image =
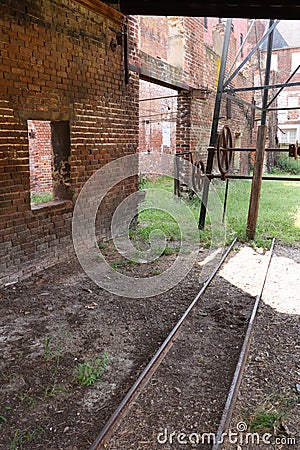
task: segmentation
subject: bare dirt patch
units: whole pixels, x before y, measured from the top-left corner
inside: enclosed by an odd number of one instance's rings
[[[88,278],[75,259],[67,263],[55,266],[24,281],[1,289],[1,332],[0,341],[2,358],[0,365],[1,382],[0,391],[1,400],[0,421],[1,428],[0,447],[6,449],[31,449],[63,450],[88,449],[124,395],[201,287],[201,266],[196,264],[184,281],[170,291],[150,299],[134,299],[118,297],[99,288]],[[138,408],[141,419],[129,428],[125,428],[126,439],[110,443],[117,449],[138,448],[148,449],[163,448],[157,442],[155,433],[166,425],[201,431],[196,425],[206,432],[208,427],[216,428],[222,409],[216,398],[223,398],[227,391],[253,301],[253,294],[218,275],[214,287],[208,290],[197,312],[192,314],[176,345],[172,349],[139,401],[151,402],[151,409]],[[110,359],[101,379],[90,386],[81,386],[75,379],[75,371],[80,363],[102,357],[105,352]],[[172,254],[161,257],[152,267],[127,265],[121,269],[143,276],[158,273],[171,264],[176,256]],[[291,342],[299,337],[295,320],[300,318],[293,314],[288,317],[294,324],[285,328]],[[274,346],[274,329],[265,327],[269,331],[263,335],[269,347]],[[293,368],[296,363],[297,353],[295,348],[284,362]],[[270,365],[265,369],[271,378],[277,359],[269,359]],[[285,388],[291,379],[282,372],[282,383]],[[166,397],[171,404],[164,410],[162,397]],[[276,353],[285,352],[283,343],[276,347]],[[147,436],[140,440],[138,430],[145,432]],[[202,398],[213,399],[205,407]],[[163,395],[161,389],[153,389],[160,385],[166,385]],[[299,248],[291,259],[299,258]],[[202,259],[208,252],[202,251]],[[279,312],[279,321],[283,316]],[[219,296],[216,302],[216,291]]]

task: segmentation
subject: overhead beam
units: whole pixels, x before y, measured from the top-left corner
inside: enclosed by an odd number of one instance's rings
[[[243,0],[226,1],[222,0],[174,0],[170,2],[158,0],[120,0],[120,9],[124,14],[141,15],[152,15],[163,16],[174,15],[178,16],[211,17],[220,17],[270,19],[271,18],[275,19],[279,18],[284,19],[300,19],[300,5],[293,0],[252,0],[250,3]]]

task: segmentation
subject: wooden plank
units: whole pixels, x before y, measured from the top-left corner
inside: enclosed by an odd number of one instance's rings
[[[256,148],[256,155],[252,183],[248,215],[248,219],[246,231],[246,235],[248,239],[253,240],[255,237],[257,222],[258,213],[262,179],[264,159],[266,137],[267,131],[267,125],[261,125],[258,129],[257,141]]]

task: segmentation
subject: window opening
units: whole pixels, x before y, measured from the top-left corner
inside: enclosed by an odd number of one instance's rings
[[[68,121],[27,120],[28,131],[29,153],[30,179],[30,197],[31,209],[39,204],[43,204],[52,200],[66,200],[71,199],[70,180],[70,130]]]

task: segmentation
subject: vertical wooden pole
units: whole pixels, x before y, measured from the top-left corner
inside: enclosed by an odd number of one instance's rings
[[[262,181],[264,158],[265,146],[267,130],[267,125],[261,125],[258,129],[257,141],[256,146],[256,152],[254,168],[254,172],[253,176],[250,200],[246,233],[247,238],[251,240],[255,238],[256,227],[257,221],[259,204]]]
[[[264,159],[265,146],[267,130],[266,121],[268,98],[268,88],[266,87],[263,92],[261,124],[258,130],[256,149],[256,153],[252,183],[247,225],[246,232],[247,239],[253,240],[255,237],[258,213],[261,188]],[[265,86],[269,86],[273,39],[274,30],[268,35],[268,39],[266,64],[265,77]],[[270,29],[273,25],[274,19],[270,19],[269,24]]]

